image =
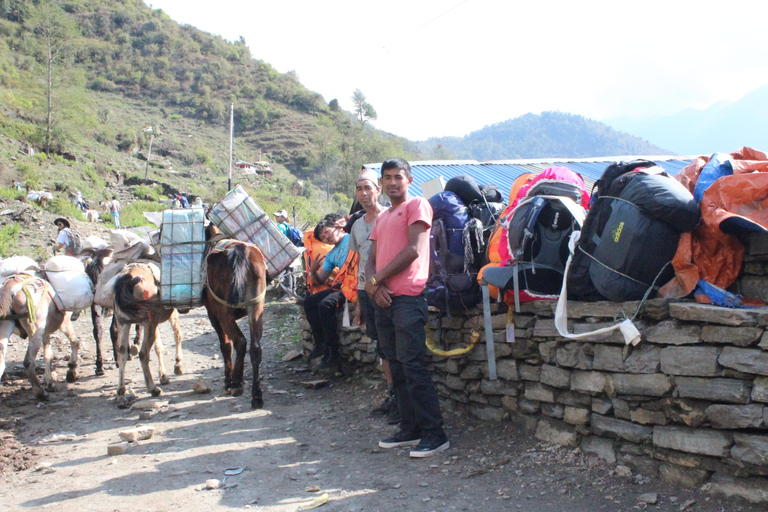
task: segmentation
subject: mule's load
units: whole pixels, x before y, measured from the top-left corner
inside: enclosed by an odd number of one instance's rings
[[[227,193],[221,201],[213,206],[210,213],[210,220],[226,235],[247,243],[251,243],[260,249],[266,262],[269,279],[273,279],[299,257],[300,251],[279,229],[246,191],[239,185]]]
[[[204,212],[202,208],[163,210],[160,240],[161,263],[160,268],[160,300],[166,307],[185,308],[195,307],[201,305],[203,284],[202,273],[203,260],[206,244],[205,239]]]
[[[57,307],[63,311],[79,311],[91,306],[94,296],[94,286],[85,271],[83,263],[78,258],[67,256],[55,256],[47,261],[44,267],[46,279],[51,285],[55,292],[53,299]]]

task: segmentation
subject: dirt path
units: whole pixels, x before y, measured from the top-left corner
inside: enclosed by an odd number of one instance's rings
[[[296,345],[297,306],[280,304],[269,306],[266,316],[264,377],[265,409],[252,411],[247,397],[222,396],[223,380],[218,344],[202,308],[182,316],[185,375],[172,377],[160,399],[170,404],[147,420],[140,420],[138,410],[117,410],[114,401],[117,373],[111,360],[106,377],[93,376],[94,352],[88,315],[74,324],[85,345],[78,383],[63,383],[68,350],[63,335],[55,345],[59,390],[47,404],[36,402],[18,367],[27,346],[14,336],[9,355],[9,371],[0,387],[0,510],[113,511],[210,511],[247,508],[266,511],[295,511],[327,493],[329,500],[319,511],[431,511],[435,510],[626,511],[646,508],[639,498],[645,493],[656,493],[657,503],[647,508],[658,511],[756,511],[761,509],[741,502],[711,500],[704,492],[672,489],[658,480],[636,475],[618,478],[613,467],[576,451],[541,444],[509,422],[493,425],[445,411],[452,448],[432,458],[411,461],[406,450],[380,450],[376,441],[394,430],[383,419],[370,417],[369,410],[383,398],[380,383],[360,375],[336,380],[322,389],[306,389],[301,383],[313,377],[301,369],[302,363],[282,363],[281,356]],[[119,441],[119,431],[146,424],[155,428],[153,437],[132,447],[126,455],[107,456],[107,444]],[[129,374],[140,403],[152,401],[145,390],[138,360],[129,361]],[[74,432],[75,440],[38,446],[33,440],[60,432]],[[166,368],[173,368],[170,328],[163,326],[160,331],[166,344]],[[209,394],[194,394],[191,386],[202,377],[214,390]],[[207,481],[217,479],[222,485],[216,489],[205,489]],[[29,469],[18,471],[5,465],[12,461]],[[243,469],[238,475],[225,476],[226,469]]]

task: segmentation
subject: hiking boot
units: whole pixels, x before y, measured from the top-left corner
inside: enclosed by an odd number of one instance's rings
[[[314,347],[308,356],[308,360],[310,361],[319,357],[320,357],[324,356],[325,352],[325,346],[321,344],[317,343]]]
[[[325,357],[315,366],[315,370],[319,371],[328,370],[339,371],[341,362],[340,358],[337,356],[335,357]]]
[[[395,425],[401,423],[401,417],[399,409],[396,402],[395,402],[393,406],[390,410],[387,416],[387,423],[391,425]]]
[[[420,434],[411,432],[408,432],[400,430],[397,433],[390,437],[379,441],[379,447],[387,449],[400,447],[403,446],[411,446],[419,444],[421,440]]]
[[[376,416],[382,416],[390,413],[390,412],[396,405],[395,399],[394,395],[390,395],[378,406],[371,411],[371,415]]]
[[[410,458],[422,458],[429,457],[439,452],[446,450],[450,447],[450,443],[444,433],[442,436],[434,435],[424,436],[416,446],[415,448],[410,451]]]

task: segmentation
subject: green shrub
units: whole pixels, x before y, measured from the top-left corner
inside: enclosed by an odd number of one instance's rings
[[[0,197],[4,199],[15,200],[21,200],[25,197],[25,193],[16,189],[15,187],[2,187],[0,190]]]
[[[158,201],[160,198],[160,191],[156,185],[142,185],[134,186],[132,192],[134,196],[139,199],[144,200]]]
[[[76,219],[81,221],[85,220],[82,212],[76,208],[74,204],[64,197],[60,196],[56,196],[44,209],[48,212],[71,219]]]
[[[4,225],[0,230],[0,256],[5,258],[11,255],[21,230],[20,224],[14,223],[15,224]]]

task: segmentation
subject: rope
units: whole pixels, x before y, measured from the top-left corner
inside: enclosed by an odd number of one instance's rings
[[[480,338],[480,332],[476,329],[472,330],[470,341],[465,347],[449,350],[440,349],[437,345],[432,336],[431,330],[428,324],[425,325],[426,335],[426,345],[429,350],[436,355],[448,357],[462,355],[467,353],[473,349],[477,344]]]
[[[201,271],[205,286],[212,298],[224,306],[235,309],[245,308],[260,303],[265,299],[266,293],[266,286],[264,289],[259,295],[249,300],[233,305],[217,296],[209,285],[207,268],[208,264],[207,260],[212,251],[221,250],[216,245],[225,240],[238,241],[229,239],[226,235],[220,234],[214,235],[208,242],[213,246],[206,255],[205,254]]]
[[[257,296],[249,300],[233,305],[222,299],[215,294],[209,285],[209,284],[206,278],[205,285],[214,300],[230,308],[237,309],[245,308],[249,306],[257,304],[264,300],[266,293],[266,288]]]

